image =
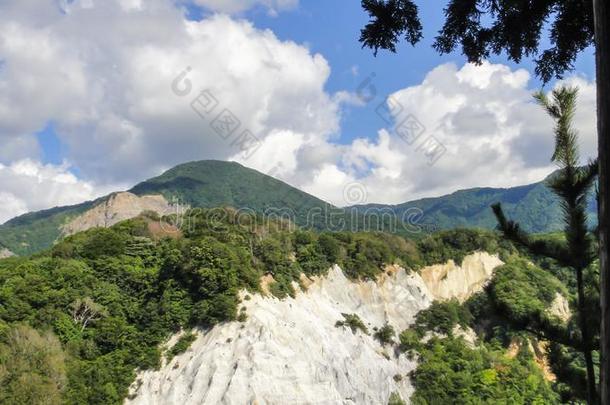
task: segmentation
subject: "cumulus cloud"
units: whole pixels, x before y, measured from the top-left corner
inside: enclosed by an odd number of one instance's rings
[[[92,199],[98,196],[106,190],[102,188],[97,188],[87,182],[80,180],[70,172],[68,165],[44,165],[28,159],[14,162],[8,166],[0,164],[0,182],[2,186],[0,190],[0,224],[16,215],[56,206],[73,204]]]
[[[398,91],[390,95],[387,101],[380,97],[370,102],[365,111],[384,128],[374,137],[358,139],[315,162],[300,162],[300,169],[312,174],[305,180],[295,169],[296,183],[313,194],[323,196],[338,205],[350,205],[341,190],[356,181],[368,192],[366,202],[398,203],[419,198],[450,193],[459,189],[484,186],[507,187],[539,181],[556,168],[550,162],[554,141],[552,121],[531,97],[535,89],[529,86],[530,73],[522,69],[513,70],[502,64],[483,63],[479,66],[467,64],[459,68],[453,64],[441,65],[429,72],[422,83]],[[579,129],[583,163],[596,155],[595,108],[595,84],[580,77],[573,77],[555,85],[577,85],[580,90],[575,125]],[[432,165],[426,152],[431,140],[440,143],[445,151]],[[402,124],[414,120],[421,125],[421,130],[404,133]]]
[[[247,130],[261,145],[262,155],[273,150],[286,150],[288,154],[313,139],[323,142],[339,130],[339,107],[347,98],[330,94],[323,90],[331,70],[325,58],[294,42],[279,40],[270,30],[258,30],[245,20],[237,20],[224,15],[213,15],[201,21],[188,21],[182,8],[168,0],[78,0],[66,2],[24,0],[23,2],[0,5],[0,62],[0,163],[9,164],[19,159],[41,160],[41,151],[34,134],[52,121],[70,163],[79,169],[79,176],[91,184],[105,186],[134,183],[185,161],[211,158],[224,159],[244,155],[237,137]],[[295,1],[217,1],[206,4],[227,11],[261,5],[277,11],[297,5]],[[228,138],[214,130],[211,123],[225,109],[239,124],[239,128]],[[205,88],[219,105],[209,117],[193,111],[192,103]],[[252,166],[285,164],[288,171],[295,171],[295,162],[278,156],[270,161],[252,156]],[[177,86],[191,85],[187,95],[171,87],[182,72],[189,72]]]
[[[70,151],[70,158],[88,180],[98,182],[137,181],[183,161],[208,158],[228,158],[240,148],[229,139],[223,139],[209,125],[219,110],[228,109],[241,124],[238,133],[247,129],[262,142],[271,134],[294,133],[300,136],[328,136],[338,130],[338,107],[341,103],[323,90],[331,69],[324,58],[293,42],[281,41],[270,31],[257,30],[248,22],[217,14],[199,22],[187,21],[181,11],[170,2],[158,0],[143,2],[121,0],[81,1],[70,3],[45,25],[34,24],[26,17],[12,11],[13,20],[0,24],[0,54],[5,63],[0,75],[0,136],[13,143],[43,127],[48,120],[55,121],[58,136]],[[201,118],[189,105],[202,89],[208,89],[219,104],[213,116]],[[192,90],[188,95],[177,96],[171,87],[173,80],[188,67]],[[112,21],[112,29],[108,31],[108,21]]]
[[[215,11],[227,13],[239,13],[258,6],[263,7],[267,10],[270,15],[277,15],[279,12],[292,9],[298,6],[299,0],[195,0],[195,3]]]

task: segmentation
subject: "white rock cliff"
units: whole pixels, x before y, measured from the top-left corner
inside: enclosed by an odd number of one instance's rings
[[[476,252],[465,257],[462,262],[461,266],[456,265],[454,261],[450,260],[444,264],[439,264],[426,267],[420,271],[421,276],[435,299],[442,300],[455,298],[463,302],[475,292],[481,290],[484,286],[491,278],[494,269],[504,263],[495,255],[490,255],[484,252]]]
[[[407,401],[413,390],[407,375],[417,364],[403,356],[396,356],[392,348],[382,346],[372,337],[372,329],[390,323],[397,332],[403,330],[412,323],[417,312],[428,307],[435,298],[450,298],[454,296],[463,299],[482,288],[490,277],[494,267],[503,263],[497,257],[484,253],[476,253],[465,258],[463,267],[448,262],[442,269],[424,268],[419,275],[391,265],[376,282],[353,282],[347,279],[339,267],[334,265],[326,277],[309,279],[307,291],[298,293],[295,298],[280,299],[255,295],[243,300],[242,305],[246,307],[248,318],[244,323],[232,322],[219,325],[206,332],[199,331],[197,339],[186,352],[177,356],[159,370],[139,372],[126,404],[157,405],[201,405],[347,404],[386,404],[391,393],[396,392]],[[357,314],[369,328],[370,335],[335,326],[336,321],[343,319],[342,313]]]
[[[5,248],[1,247],[0,248],[0,259],[6,258],[14,256],[14,254],[9,250]]]

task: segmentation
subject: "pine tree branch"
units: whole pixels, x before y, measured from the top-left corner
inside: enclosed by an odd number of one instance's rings
[[[520,246],[524,247],[532,254],[545,256],[553,258],[562,265],[567,266],[571,266],[571,259],[567,248],[556,242],[552,242],[544,240],[534,240],[526,233],[521,229],[518,223],[507,219],[503,211],[500,203],[496,203],[491,206],[498,223],[498,229],[502,232],[505,237]]]

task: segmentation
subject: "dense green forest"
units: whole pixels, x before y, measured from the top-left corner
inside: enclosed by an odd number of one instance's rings
[[[517,249],[493,232],[472,230],[444,231],[416,241],[390,234],[355,232],[318,232],[292,229],[289,223],[266,221],[263,228],[253,215],[247,222],[233,210],[227,209],[211,223],[199,209],[186,214],[191,225],[178,235],[167,222],[173,220],[148,213],[108,228],[97,228],[68,237],[48,250],[30,257],[16,257],[0,260],[0,403],[33,404],[75,403],[117,404],[125,397],[138,369],[159,367],[161,355],[160,345],[174,332],[196,326],[204,328],[226,321],[240,321],[238,290],[260,291],[259,280],[263,274],[272,274],[275,280],[269,290],[279,298],[293,296],[300,274],[323,275],[333,262],[339,264],[351,279],[372,279],[382,271],[384,264],[397,263],[415,271],[425,265],[453,259],[459,263],[467,253],[482,250],[500,254],[503,259],[519,258]],[[466,379],[483,378],[490,391],[489,398],[555,398],[559,390],[552,391],[526,354],[513,361],[503,357],[507,341],[499,338],[510,332],[493,328],[480,348],[468,348],[451,336],[430,341],[419,348],[420,365],[414,376],[417,398],[425,402],[429,384],[451,396]],[[507,305],[516,305],[515,311],[545,308],[552,290],[568,291],[559,280],[562,271],[552,268],[557,274],[535,267],[543,280],[506,276],[510,281],[519,280],[518,290],[530,285],[542,298],[515,296]],[[475,326],[478,320],[495,318],[489,312],[493,305],[469,303],[452,318],[441,312],[440,318]],[[436,373],[443,351],[457,362],[469,365],[455,376],[455,387],[446,386],[444,374]],[[499,306],[502,302],[502,274],[511,269],[530,275],[530,267],[517,259],[511,259],[489,291]],[[435,306],[418,317],[417,334],[435,328]],[[391,344],[394,332],[383,328],[374,334],[381,344]],[[185,349],[190,343],[188,335],[166,355],[171,356]],[[567,380],[564,396],[576,397],[573,381]],[[404,349],[409,331],[402,331],[399,342]],[[419,377],[429,382],[418,386]],[[570,363],[578,365],[577,353]],[[438,331],[451,332],[446,325]],[[491,374],[490,369],[504,371]],[[451,362],[442,367],[453,367]]]

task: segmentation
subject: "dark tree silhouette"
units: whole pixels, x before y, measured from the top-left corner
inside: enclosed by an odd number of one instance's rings
[[[571,70],[578,54],[590,45],[595,45],[596,53],[598,149],[599,165],[599,235],[601,322],[601,362],[600,367],[601,383],[600,391],[602,404],[610,404],[610,166],[610,39],[610,0],[449,0],[445,9],[445,21],[433,45],[439,53],[448,53],[459,47],[470,62],[479,63],[491,54],[506,53],[511,60],[518,62],[524,57],[535,58],[537,75],[546,83],[554,77],[560,77],[567,71]],[[397,43],[403,38],[414,46],[422,37],[422,27],[415,2],[411,0],[362,0],[362,7],[370,15],[370,21],[361,31],[360,43],[376,52],[381,48],[395,52]],[[547,25],[550,26],[549,47],[542,50],[541,39]]]

